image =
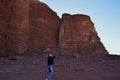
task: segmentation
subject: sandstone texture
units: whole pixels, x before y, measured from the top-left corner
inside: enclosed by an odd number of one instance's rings
[[[105,53],[107,52],[104,47],[100,40],[100,38],[99,38],[95,29],[94,25],[89,16],[80,14],[73,15],[67,14],[63,14],[60,28],[59,37],[59,47],[67,50],[77,51],[82,53],[89,52],[102,53],[106,52]]]
[[[3,42],[0,45],[4,50],[2,50],[2,55],[3,53],[8,54],[8,53],[11,54],[21,54],[25,52],[27,50],[28,46],[27,41],[28,43],[28,39],[29,35],[28,37],[29,27],[29,14],[28,16],[29,12],[29,0],[9,0],[11,1],[5,0],[0,0],[0,19],[1,31],[2,29],[1,35],[0,33]]]
[[[52,48],[56,47],[58,37],[59,27],[60,23],[59,25],[60,20],[56,13],[51,10],[47,5],[41,2],[31,2],[30,5],[30,18],[29,16],[30,20],[30,51],[33,52],[38,52],[42,49],[47,48]]]
[[[90,19],[90,17],[86,15],[76,14],[77,15],[63,14],[62,19],[59,18],[56,12],[55,12],[51,9],[44,3],[37,0],[9,0],[11,1],[5,0],[0,0],[0,55],[7,54],[5,55],[12,54],[24,54],[37,53],[47,48],[52,49],[57,48],[66,50],[71,51],[75,51],[82,53],[86,52],[103,53],[108,53],[104,46],[100,40],[95,29],[94,25]]]

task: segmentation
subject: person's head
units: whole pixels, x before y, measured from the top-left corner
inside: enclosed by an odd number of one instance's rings
[[[53,57],[53,55],[52,54],[48,54],[48,57]]]

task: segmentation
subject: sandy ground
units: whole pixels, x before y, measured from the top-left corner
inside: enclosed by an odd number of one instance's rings
[[[52,80],[120,80],[120,56],[111,56],[103,55],[89,54],[91,55],[85,54],[68,54],[60,55],[62,54],[57,54],[55,59],[54,70],[54,74],[52,78]],[[47,58],[47,54],[42,54],[38,55],[38,54],[36,55],[18,56],[11,56],[8,58],[1,58],[0,61],[0,80],[44,80],[48,73]]]

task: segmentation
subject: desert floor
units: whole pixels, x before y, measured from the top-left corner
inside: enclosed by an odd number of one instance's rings
[[[79,54],[73,53],[75,54],[56,54],[55,62],[54,67],[54,74],[52,78],[52,80],[120,80],[120,56],[110,55],[91,54],[88,53],[84,54]],[[48,53],[43,54],[28,55],[20,56],[11,56],[7,58],[0,58],[0,80],[45,80],[46,77],[48,73],[47,56]]]

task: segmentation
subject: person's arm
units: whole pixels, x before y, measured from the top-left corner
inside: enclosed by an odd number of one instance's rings
[[[55,59],[55,56],[53,56],[53,59]]]

